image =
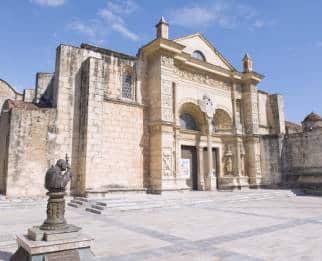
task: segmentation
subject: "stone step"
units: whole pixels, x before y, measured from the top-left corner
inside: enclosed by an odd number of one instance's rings
[[[101,214],[102,212],[100,210],[92,208],[88,208],[84,209],[88,212],[90,212],[96,214]]]
[[[106,209],[105,208],[104,206],[98,205],[92,205],[91,207],[95,209],[102,210]]]
[[[80,200],[72,199],[70,202],[75,204],[82,205],[84,204],[84,202]]]
[[[88,198],[80,197],[76,197],[73,199],[84,202],[89,202],[89,199]]]
[[[106,204],[108,203],[104,202],[98,201],[100,202],[96,202],[95,204],[100,206],[104,206],[104,207],[108,205]]]
[[[79,208],[81,206],[79,204],[75,204],[75,203],[70,202],[66,205],[76,208]]]

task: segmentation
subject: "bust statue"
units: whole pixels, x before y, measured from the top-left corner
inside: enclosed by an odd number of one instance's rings
[[[68,161],[68,157],[66,154],[66,160],[60,159],[56,162],[56,165],[49,168],[46,173],[45,180],[45,187],[48,191],[47,195],[49,196],[47,207],[47,218],[44,222],[40,227],[40,230],[63,230],[69,227],[68,226],[64,218],[65,208],[65,201],[64,197],[66,193],[65,192],[66,187],[72,176],[69,165]]]
[[[50,192],[64,192],[66,187],[68,183],[71,179],[72,175],[68,161],[67,157],[66,160],[60,159],[56,162],[56,165],[49,168],[46,173],[45,182],[45,188]]]

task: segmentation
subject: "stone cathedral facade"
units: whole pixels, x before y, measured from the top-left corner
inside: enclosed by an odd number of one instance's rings
[[[73,195],[99,195],[114,191],[144,191],[155,193],[170,190],[204,190],[233,189],[245,187],[275,186],[281,184],[281,141],[285,128],[283,97],[277,94],[269,94],[258,89],[258,85],[264,77],[253,70],[252,59],[246,54],[243,60],[241,72],[232,66],[216,48],[202,35],[198,33],[172,40],[168,36],[169,24],[162,18],[156,26],[156,38],[140,48],[136,56],[132,56],[86,44],[77,47],[61,44],[57,49],[55,73],[37,73],[35,89],[27,89],[20,95],[6,81],[0,80],[0,104],[2,108],[0,122],[0,193],[10,196],[35,196],[44,194],[43,182],[46,169],[58,159],[68,154],[74,175],[70,190]],[[208,119],[200,105],[205,97],[212,105],[213,112]]]

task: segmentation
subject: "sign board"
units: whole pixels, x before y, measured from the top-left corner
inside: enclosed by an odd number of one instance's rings
[[[180,164],[180,168],[181,176],[183,177],[190,178],[190,159],[181,159]]]

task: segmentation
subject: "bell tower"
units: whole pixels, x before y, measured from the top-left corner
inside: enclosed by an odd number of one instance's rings
[[[243,72],[245,73],[252,72],[253,70],[253,62],[251,58],[248,53],[246,53],[242,61],[243,61]]]
[[[160,19],[160,20],[156,26],[156,36],[157,38],[161,38],[168,39],[169,37],[169,25],[163,16]]]

